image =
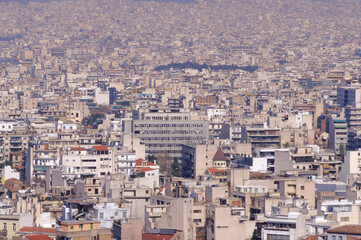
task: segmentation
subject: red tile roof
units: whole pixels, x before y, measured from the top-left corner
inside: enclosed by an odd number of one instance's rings
[[[85,151],[86,149],[82,147],[74,147],[70,149],[73,151]]]
[[[352,236],[348,235],[346,239],[349,240],[360,240],[361,238],[360,237]]]
[[[208,168],[208,170],[210,174],[214,174],[216,172],[227,172],[227,169],[221,168],[223,169],[213,168]]]
[[[146,167],[144,168],[137,168],[136,171],[142,172],[153,171],[157,169]]]
[[[30,235],[25,237],[28,239],[31,240],[52,240],[49,236],[45,235]]]
[[[142,236],[142,240],[170,240],[172,239],[174,235],[171,235],[157,234],[143,233]]]
[[[153,163],[148,161],[141,158],[140,158],[136,160],[136,164],[135,165],[139,167],[140,166],[155,166],[157,165]]]
[[[343,226],[337,227],[327,230],[328,233],[339,233],[346,234],[357,235],[361,235],[361,225],[345,225]]]
[[[109,151],[109,149],[105,146],[93,146],[93,149],[96,151]]]
[[[312,235],[314,236],[309,236],[305,238],[302,238],[302,240],[318,240],[318,235]]]
[[[56,233],[56,229],[54,228],[50,228],[34,227],[24,227],[20,229],[20,232],[28,232],[35,233],[33,232],[42,233],[51,233],[55,234]]]

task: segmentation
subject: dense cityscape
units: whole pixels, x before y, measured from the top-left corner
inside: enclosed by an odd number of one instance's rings
[[[339,240],[356,240],[361,238],[361,0],[155,0],[0,0],[0,240]]]

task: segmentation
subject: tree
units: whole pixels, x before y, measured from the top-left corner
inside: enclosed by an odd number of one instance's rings
[[[155,163],[156,159],[154,155],[150,155],[149,157],[148,155],[148,161],[152,163]]]
[[[174,158],[172,165],[172,175],[176,177],[180,177],[181,175],[181,167],[179,163],[177,158]]]
[[[289,142],[285,142],[283,145],[284,148],[289,148],[290,146]]]
[[[339,153],[342,158],[343,159],[345,152],[345,148],[343,143],[342,142],[339,146]]]
[[[109,114],[111,111],[111,107],[107,105],[99,105],[98,108],[99,113],[102,114]]]
[[[105,118],[105,114],[101,114],[97,113],[99,114],[94,114],[87,117],[82,120],[82,124],[85,126],[90,126],[95,129],[97,129],[99,124],[101,124]]]
[[[168,176],[170,176],[172,173],[171,167],[172,163],[172,160],[170,156],[167,152],[163,152],[163,154],[160,154],[156,156],[157,162],[160,168],[160,172]]]
[[[251,239],[252,240],[258,240],[257,233],[257,229],[258,228],[254,229]]]

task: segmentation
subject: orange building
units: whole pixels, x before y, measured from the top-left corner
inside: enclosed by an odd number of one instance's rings
[[[112,234],[110,229],[104,229],[100,228],[100,222],[83,220],[82,221],[74,220],[61,221],[61,226],[56,232],[56,240],[66,240],[70,239],[75,240],[91,240],[95,239],[104,240],[112,240]]]

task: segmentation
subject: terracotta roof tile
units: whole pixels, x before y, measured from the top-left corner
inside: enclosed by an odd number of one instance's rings
[[[73,151],[85,151],[86,149],[82,147],[74,147],[70,149]]]
[[[346,225],[338,227],[337,227],[327,230],[328,233],[339,233],[355,235],[361,235],[361,225]]]
[[[141,172],[153,171],[157,169],[146,167],[144,168],[137,168],[136,171]]]
[[[347,236],[347,238],[345,239],[350,240],[360,240],[361,238],[360,237],[352,236]]]
[[[148,161],[141,158],[140,158],[136,160],[136,164],[135,164],[137,167],[142,166],[155,166],[157,165],[153,163]]]
[[[49,236],[45,235],[29,235],[31,236],[26,236],[27,239],[32,240],[52,240]]]
[[[303,240],[318,240],[318,235],[314,235],[312,236],[308,236],[304,238],[301,239]]]
[[[221,168],[223,169],[213,168],[208,168],[208,170],[210,174],[214,174],[216,172],[227,172],[227,169]]]
[[[109,149],[105,146],[93,146],[93,149],[96,151],[109,151]]]
[[[56,229],[54,228],[50,228],[34,227],[24,227],[20,229],[21,232],[42,233],[51,233],[55,234],[56,233]]]
[[[171,240],[174,235],[171,235],[157,234],[143,233],[142,236],[142,240]]]

